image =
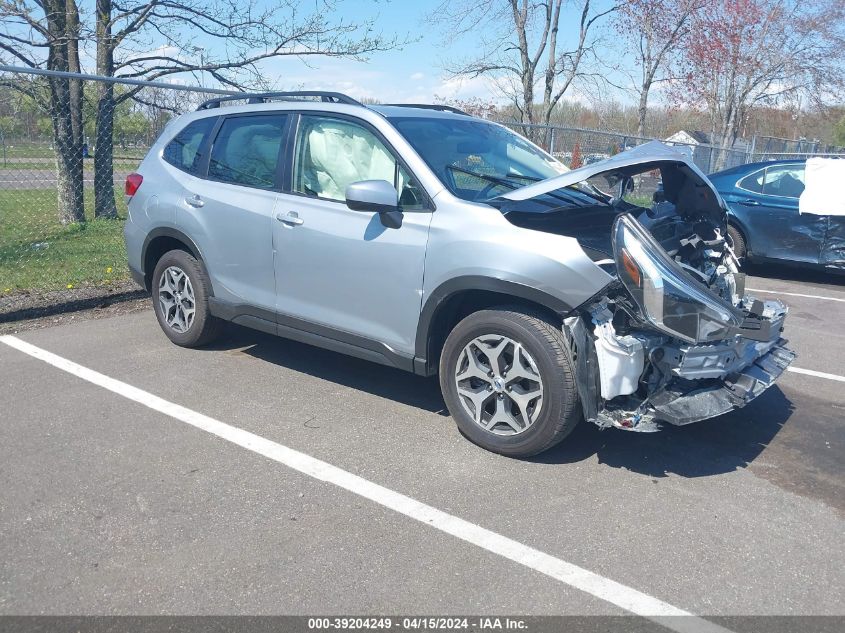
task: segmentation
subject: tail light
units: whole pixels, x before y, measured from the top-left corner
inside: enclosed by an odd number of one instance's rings
[[[132,173],[127,176],[125,183],[125,194],[130,197],[135,195],[141,185],[143,181],[143,175],[136,173]]]

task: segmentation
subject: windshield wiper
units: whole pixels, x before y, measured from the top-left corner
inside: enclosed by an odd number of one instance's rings
[[[547,193],[552,197],[563,200],[566,199],[560,194],[570,189],[579,193],[607,204],[609,198],[603,194],[588,183],[584,182],[582,186],[577,186],[582,184],[571,185],[556,191]],[[539,182],[546,179],[537,177],[512,173],[508,173],[507,178],[517,178],[533,182]]]
[[[512,188],[517,188],[518,184],[504,177],[485,174],[466,169],[453,165],[449,165],[445,168],[449,170],[455,171],[479,178],[495,184],[499,184]]]
[[[543,178],[525,175],[513,173],[508,173],[506,177],[517,178],[527,180],[531,182],[539,182],[543,180]]]

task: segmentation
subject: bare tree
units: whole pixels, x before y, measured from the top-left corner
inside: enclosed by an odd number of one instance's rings
[[[370,53],[394,49],[402,43],[395,37],[384,37],[375,33],[371,22],[333,21],[330,16],[336,12],[338,2],[334,0],[311,1],[287,0],[265,3],[254,0],[96,0],[96,71],[99,75],[154,79],[185,73],[209,76],[221,84],[239,89],[265,84],[257,65],[263,60],[282,57],[310,58],[315,56],[363,59]],[[95,169],[95,208],[98,216],[115,217],[112,140],[116,105],[137,95],[139,87],[115,93],[113,85],[104,83],[99,88],[97,110]],[[303,4],[312,8],[303,12]]]
[[[576,80],[590,74],[586,66],[595,53],[596,43],[595,34],[597,22],[617,8],[616,4],[604,5],[598,10],[590,0],[573,0],[564,4],[563,0],[494,0],[479,3],[475,0],[446,0],[432,13],[432,18],[448,26],[449,38],[456,38],[477,30],[480,55],[447,68],[455,76],[471,77],[490,76],[512,100],[523,124],[539,122],[535,108],[535,91],[542,90],[542,104],[539,109],[539,121],[548,124],[557,105]],[[561,20],[569,13],[577,20],[578,31],[574,42],[559,42]]]
[[[677,54],[678,45],[690,32],[689,25],[692,16],[704,6],[706,0],[629,0],[622,4],[616,16],[615,25],[617,34],[626,45],[626,49],[634,54],[639,75],[636,89],[638,118],[637,135],[642,138],[645,134],[649,95],[654,84],[672,79],[669,69],[673,54]]]
[[[690,22],[690,35],[683,48],[683,81],[676,83],[674,93],[678,101],[704,108],[709,115],[712,136],[722,149],[732,148],[756,105],[775,105],[803,94],[810,103],[820,104],[841,96],[845,83],[841,68],[845,57],[845,4],[840,0],[806,0],[799,2],[784,0],[717,0],[707,4]],[[716,167],[724,165],[727,153],[722,151]]]
[[[79,71],[78,31],[79,24],[76,0],[0,1],[0,60],[30,67],[62,71]],[[59,217],[63,223],[84,221],[82,147],[81,86],[79,81],[50,76],[45,81],[9,78],[2,80],[3,84],[29,97],[50,116],[57,164],[57,198]]]

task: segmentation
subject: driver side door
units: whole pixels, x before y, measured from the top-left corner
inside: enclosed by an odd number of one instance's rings
[[[277,310],[280,326],[316,331],[322,336],[381,354],[395,352],[412,360],[421,300],[426,249],[433,205],[404,163],[374,128],[360,119],[334,114],[311,113],[298,114],[295,136],[288,158],[291,169],[286,189],[278,198],[273,231],[275,250]],[[351,211],[344,202],[347,185],[364,180],[387,180],[397,188],[403,213],[402,225],[396,229],[384,227],[377,212]]]

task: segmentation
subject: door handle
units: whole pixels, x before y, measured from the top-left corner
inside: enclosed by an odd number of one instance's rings
[[[281,222],[288,225],[293,226],[298,226],[304,224],[304,220],[298,216],[298,214],[294,211],[290,211],[286,215],[281,213],[276,214],[276,219]]]
[[[761,203],[753,199],[742,199],[744,200],[740,200],[740,204],[746,205],[749,206],[759,206],[760,204]]]
[[[191,196],[186,196],[185,201],[187,205],[197,208],[204,206],[204,200],[197,194]]]

